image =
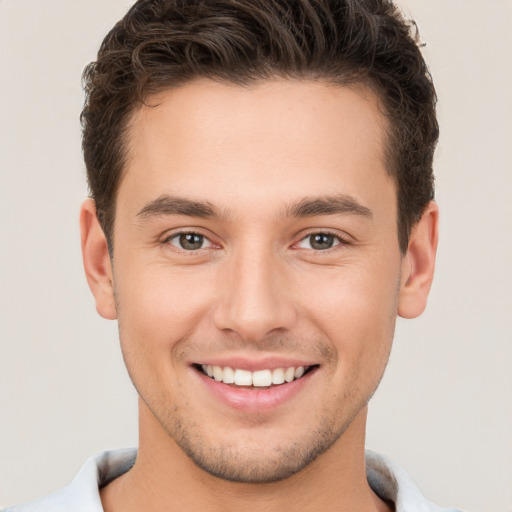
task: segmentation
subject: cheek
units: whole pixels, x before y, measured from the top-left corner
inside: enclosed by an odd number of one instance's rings
[[[116,300],[118,309],[119,334],[123,356],[129,375],[139,394],[146,402],[152,404],[167,403],[171,394],[176,399],[181,396],[179,375],[183,370],[181,351],[184,343],[197,328],[205,314],[204,304],[208,304],[205,287],[199,287],[193,278],[184,279],[165,268],[156,268],[145,265],[136,272],[132,269],[128,275],[117,274]],[[136,275],[136,279],[128,277]]]
[[[131,279],[121,274],[117,276],[116,297],[122,343],[128,348],[148,355],[169,351],[183,339],[187,338],[197,327],[204,315],[209,303],[207,296],[207,287],[201,284],[201,276],[195,276],[188,272],[173,272],[165,268],[146,266],[138,272],[131,271],[130,275],[138,276]]]
[[[397,309],[399,276],[398,265],[370,265],[354,265],[336,268],[315,277],[314,282],[302,282],[303,289],[307,291],[305,306],[309,311],[310,318],[330,341],[336,350],[341,361],[346,360],[374,361],[379,365],[382,360],[387,358],[393,337]],[[378,353],[382,357],[375,357]]]

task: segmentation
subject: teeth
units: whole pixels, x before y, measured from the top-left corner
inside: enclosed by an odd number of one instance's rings
[[[241,386],[268,387],[272,385],[279,385],[284,383],[288,383],[303,376],[306,369],[304,366],[295,367],[258,370],[253,372],[241,369],[234,369],[230,367],[224,367],[208,365],[202,365],[202,369],[205,374],[219,382],[221,381],[227,384],[234,384]]]
[[[289,383],[290,382],[294,380],[295,376],[295,369],[294,367],[290,367],[285,370],[284,375],[285,381]]]
[[[246,370],[236,369],[234,372],[234,382],[236,385],[243,386],[251,386],[252,384],[252,372]]]
[[[235,372],[232,368],[228,367],[225,367],[223,371],[223,382],[227,384],[230,384],[235,382]]]
[[[304,373],[305,370],[303,366],[301,366],[297,368],[296,367],[294,375],[296,379],[300,378]]]
[[[261,371],[256,371],[252,373],[252,380],[253,386],[262,387],[269,387],[272,383],[272,372],[269,370],[259,370]]]
[[[285,375],[284,370],[283,368],[278,368],[272,371],[272,384],[276,385],[284,383],[285,379]]]

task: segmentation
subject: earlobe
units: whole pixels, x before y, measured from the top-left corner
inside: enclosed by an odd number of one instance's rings
[[[103,317],[107,319],[115,319],[117,315],[115,306],[112,268],[106,238],[97,217],[96,213],[95,202],[91,199],[87,199],[82,205],[80,215],[81,244],[84,267],[88,283],[95,299],[97,312]]]
[[[406,318],[414,318],[420,315],[425,309],[434,274],[435,261],[438,239],[438,224],[439,214],[437,204],[431,200],[419,221],[413,228],[410,236],[407,253],[403,258],[398,310],[399,316]]]

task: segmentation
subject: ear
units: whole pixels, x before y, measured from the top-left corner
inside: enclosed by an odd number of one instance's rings
[[[95,299],[97,312],[103,317],[107,319],[115,319],[117,316],[114,298],[113,277],[112,268],[105,235],[98,220],[94,201],[88,198],[82,205],[80,215],[81,244],[84,267],[89,286]]]
[[[402,261],[401,283],[399,296],[398,309],[399,316],[406,318],[414,318],[420,315],[425,309],[434,274],[435,259],[438,241],[438,225],[439,213],[437,204],[431,200],[421,218],[411,231],[407,252]]]

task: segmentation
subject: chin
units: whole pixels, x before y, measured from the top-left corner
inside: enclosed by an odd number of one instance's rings
[[[290,437],[290,432],[286,431],[280,443],[275,435],[270,439],[263,439],[255,432],[251,437],[251,432],[237,439],[235,435],[228,439],[206,439],[194,432],[194,428],[182,428],[170,433],[181,450],[200,468],[212,476],[226,481],[249,484],[261,484],[281,481],[298,473],[331,447],[341,436],[350,423],[338,428],[326,419],[315,429],[295,435],[295,439]]]

